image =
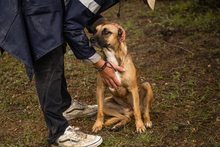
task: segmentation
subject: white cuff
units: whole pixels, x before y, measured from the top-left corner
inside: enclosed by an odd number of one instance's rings
[[[87,59],[84,59],[83,61],[86,65],[90,65],[98,62],[101,58],[101,56],[96,52],[94,55]]]

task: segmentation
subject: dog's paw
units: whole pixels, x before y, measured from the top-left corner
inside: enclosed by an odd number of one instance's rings
[[[98,133],[102,130],[103,126],[103,124],[102,123],[98,123],[96,122],[93,127],[92,129],[92,133]]]
[[[94,134],[99,133],[102,129],[102,127],[98,127],[94,128],[93,126],[92,133]]]
[[[120,131],[123,127],[123,125],[115,125],[111,130],[115,132],[116,132]]]
[[[139,133],[140,134],[145,132],[146,130],[145,125],[144,127],[138,128],[136,128],[137,133]]]
[[[141,133],[140,134],[146,131],[145,124],[144,126],[143,122],[136,124],[136,129],[137,133]]]
[[[145,123],[145,127],[148,128],[152,128],[152,122],[150,120],[149,122]]]

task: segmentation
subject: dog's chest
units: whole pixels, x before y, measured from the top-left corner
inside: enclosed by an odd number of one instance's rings
[[[103,50],[107,58],[107,61],[115,63],[117,66],[118,64],[118,62],[114,54],[114,53],[113,49],[112,51],[110,51],[106,49]]]
[[[107,61],[112,62],[117,65],[119,65],[117,59],[115,58],[114,51],[112,51],[112,52],[106,49],[103,50],[106,56],[107,60]],[[115,73],[118,80],[121,85],[121,79],[118,71],[115,72]],[[114,92],[116,90],[113,88],[109,87],[110,91]]]
[[[121,79],[119,74],[117,70],[115,73],[118,80],[121,85]],[[112,93],[113,92],[116,90],[113,88],[109,87],[109,89]]]

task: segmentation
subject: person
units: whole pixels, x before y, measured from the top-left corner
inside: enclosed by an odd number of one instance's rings
[[[105,0],[93,0],[89,1],[85,0],[52,0],[48,1],[42,0],[9,0],[9,1],[0,1],[1,16],[0,17],[0,42],[1,52],[3,49],[25,64],[28,76],[32,81],[33,73],[35,74],[36,87],[40,103],[44,116],[47,127],[49,131],[48,143],[58,146],[99,146],[102,142],[102,138],[99,136],[86,134],[79,132],[77,127],[71,126],[69,125],[68,120],[80,117],[86,117],[91,116],[97,113],[97,105],[90,105],[84,104],[72,99],[67,89],[67,85],[64,73],[64,54],[66,51],[66,42],[68,43],[77,58],[84,60],[86,64],[93,64],[95,68],[99,69],[103,66],[105,62],[95,50],[94,48],[89,46],[89,41],[84,31],[85,26],[91,33],[97,25],[108,22],[99,14],[119,2],[116,0],[107,1]],[[116,77],[113,69],[109,68],[106,68],[98,72],[102,77],[104,82],[111,87],[117,88],[120,84]],[[120,71],[124,71],[123,68],[113,64],[114,68]]]
[[[8,0],[6,1],[0,1],[0,48],[2,53],[3,49],[25,64],[27,75],[31,81],[34,72],[35,76],[36,87],[41,107],[49,133],[48,142],[53,145],[62,147],[67,146],[99,146],[102,142],[102,137],[95,135],[90,135],[80,132],[78,128],[69,125],[68,120],[80,117],[93,116],[97,111],[97,105],[90,105],[84,104],[72,99],[67,89],[67,85],[64,73],[64,55],[66,51],[66,42],[68,43],[77,58],[83,60],[87,64],[93,64],[96,69],[101,69],[105,62],[95,50],[94,48],[89,46],[89,41],[83,28],[87,28],[91,34],[97,25],[108,21],[99,14],[116,4],[120,0],[52,0],[48,1],[42,0]],[[114,70],[111,68],[106,68],[98,71],[102,78],[105,84],[113,88],[117,88],[120,84],[116,77]],[[113,67],[117,70],[123,72],[125,69],[112,63]],[[123,31],[121,41],[125,41],[125,31]],[[123,28],[115,24],[117,26],[122,29]]]

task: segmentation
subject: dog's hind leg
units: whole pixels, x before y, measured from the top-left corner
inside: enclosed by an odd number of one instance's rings
[[[144,113],[144,123],[146,128],[152,128],[152,122],[150,120],[150,116],[149,111],[152,105],[153,99],[153,94],[150,84],[147,82],[143,83],[142,82],[140,89],[140,102],[141,102],[140,104]]]
[[[130,118],[133,114],[135,112],[131,111],[127,111],[126,113],[125,111],[125,115],[122,115],[121,120],[120,122],[115,125],[112,129],[114,131],[118,131],[128,123],[131,121],[131,118]]]
[[[111,118],[104,123],[104,126],[110,126],[108,125],[112,124],[117,123],[113,128],[111,129],[114,131],[118,131],[122,128],[129,122],[131,121],[131,119],[130,117],[133,113],[133,111],[130,111],[129,108],[126,108],[119,104],[113,99],[115,98],[109,98],[105,100],[103,110],[105,114],[110,116],[114,116],[115,117]],[[117,122],[118,122],[120,123],[118,123]]]

